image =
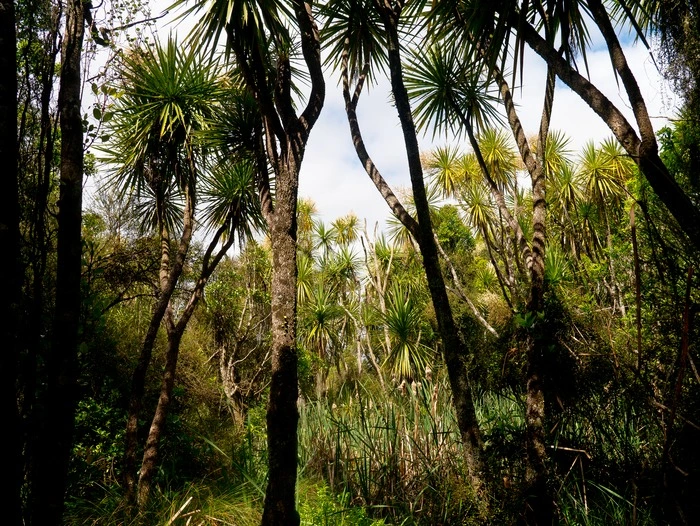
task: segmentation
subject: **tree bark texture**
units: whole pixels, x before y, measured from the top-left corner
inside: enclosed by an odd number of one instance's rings
[[[299,525],[300,519],[295,507],[295,492],[297,467],[298,381],[296,337],[296,204],[298,185],[298,170],[295,162],[279,172],[274,214],[270,223],[270,234],[273,258],[271,292],[272,353],[270,394],[267,409],[268,476],[262,524],[270,526],[280,524]]]
[[[164,370],[162,378],[162,384],[156,408],[151,423],[145,447],[138,481],[137,498],[139,509],[143,509],[147,505],[153,479],[157,470],[158,462],[159,443],[164,430],[176,377],[176,371],[180,344],[184,330],[177,330],[173,323],[168,323],[168,345]]]
[[[125,450],[123,463],[125,488],[127,501],[133,504],[138,500],[137,489],[139,484],[136,472],[136,462],[138,446],[138,422],[141,411],[145,390],[146,378],[159,328],[167,310],[178,280],[182,272],[192,236],[194,225],[195,201],[195,190],[188,185],[185,189],[185,208],[183,214],[183,230],[172,266],[170,266],[170,249],[168,241],[169,236],[161,219],[161,262],[159,294],[155,304],[133,376],[130,396],[125,438]]]
[[[532,219],[533,231],[531,247],[523,256],[526,260],[529,274],[530,290],[526,310],[535,320],[531,326],[525,328],[527,335],[525,339],[527,356],[525,435],[526,443],[526,477],[525,520],[527,524],[550,525],[554,517],[554,499],[548,487],[549,476],[545,424],[546,411],[544,377],[544,336],[546,328],[538,316],[544,314],[546,229],[545,167],[546,163],[545,155],[555,88],[555,76],[553,68],[548,68],[543,110],[538,137],[539,160],[534,156],[524,132],[508,86],[500,72],[497,76],[509,123],[521,156],[531,178],[533,209]]]
[[[180,346],[185,330],[204,292],[204,288],[210,276],[220,261],[233,244],[235,238],[232,233],[212,260],[211,256],[224,232],[232,228],[228,223],[219,228],[214,238],[210,243],[203,258],[200,275],[185,307],[178,320],[174,320],[174,314],[170,306],[166,311],[165,315],[168,344],[165,366],[162,379],[159,397],[149,431],[139,474],[137,493],[137,501],[139,509],[143,509],[147,503],[149,498],[153,479],[157,470],[159,455],[159,445],[164,432],[175,383]],[[194,217],[190,214],[186,214],[185,221],[185,231],[191,233],[194,221]],[[186,195],[191,195],[192,191],[187,191]]]
[[[325,83],[322,69],[319,32],[313,17],[310,3],[295,0],[292,4],[300,32],[302,54],[311,78],[311,90],[307,104],[300,116],[294,115],[291,94],[291,71],[288,57],[277,59],[274,103],[267,88],[270,81],[262,69],[256,69],[242,49],[234,49],[248,87],[254,91],[265,125],[265,138],[267,157],[275,172],[275,188],[274,205],[271,198],[270,183],[265,174],[259,181],[262,209],[268,225],[272,251],[271,316],[272,347],[270,392],[267,410],[268,480],[265,495],[262,524],[268,526],[288,525],[297,526],[301,521],[295,505],[297,467],[298,379],[296,338],[297,278],[296,244],[297,238],[297,208],[299,173],[310,132],[318,118],[325,100]]]
[[[84,32],[84,3],[73,0],[66,5],[66,24],[62,50],[61,72],[58,103],[60,115],[61,148],[57,254],[56,301],[54,321],[53,345],[48,360],[48,378],[46,412],[40,427],[32,481],[32,524],[45,526],[60,525],[62,518],[77,399],[77,387],[80,313],[81,297],[80,291],[82,246],[81,241],[83,162],[83,136],[81,110],[81,56]]]
[[[5,519],[10,526],[22,524],[22,509],[21,490],[23,482],[23,472],[22,431],[17,402],[17,381],[19,352],[18,329],[20,301],[23,278],[20,265],[17,124],[17,83],[16,38],[13,0],[0,0],[0,111],[0,157],[5,165],[0,172],[0,245],[4,253],[0,260],[0,274],[5,281],[4,291],[0,296],[0,341],[2,345],[0,352],[0,409],[4,417],[9,459],[7,471],[6,515]]]

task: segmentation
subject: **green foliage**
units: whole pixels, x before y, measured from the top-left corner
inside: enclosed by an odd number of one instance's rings
[[[399,379],[409,379],[419,378],[432,361],[433,350],[420,340],[425,327],[423,317],[424,307],[411,292],[411,290],[396,282],[388,293],[386,312],[382,313],[383,320],[387,327],[391,338],[391,346],[387,360],[394,375]]]
[[[678,509],[696,511],[694,487],[700,467],[697,438],[700,399],[694,363],[679,360],[686,300],[690,312],[689,357],[698,355],[697,281],[685,298],[687,269],[699,268],[700,258],[616,141],[589,142],[577,158],[569,154],[565,135],[554,131],[546,144],[547,240],[545,263],[546,304],[542,312],[519,311],[527,296],[528,272],[473,153],[462,154],[458,146],[441,148],[427,157],[426,171],[432,178],[429,196],[436,236],[454,262],[474,304],[502,336],[494,341],[460,300],[452,299],[461,334],[468,342],[467,371],[474,383],[487,468],[489,517],[478,516],[441,361],[433,351],[439,345],[419,256],[407,231],[396,223],[388,229],[397,236],[367,244],[366,266],[353,250],[359,238],[358,218],[350,214],[326,225],[314,218],[314,203],[299,202],[298,357],[300,392],[299,507],[304,524],[511,524],[519,514],[525,480],[526,340],[534,337],[543,375],[550,476],[560,520],[571,524],[674,523]],[[96,82],[89,87],[100,98],[83,121],[89,140],[105,139],[123,201],[117,193],[83,217],[83,315],[80,351],[80,388],[66,524],[130,524],[118,482],[128,381],[151,309],[158,268],[158,242],[137,234],[135,216],[150,217],[154,198],[171,205],[167,223],[178,230],[184,178],[198,176],[202,221],[218,228],[245,209],[261,224],[255,187],[258,168],[246,161],[264,124],[250,93],[241,91],[237,73],[221,73],[217,60],[194,44],[186,53],[172,41],[121,55],[122,84]],[[182,361],[163,445],[158,489],[142,523],[258,524],[267,474],[266,393],[270,339],[270,260],[268,246],[250,242],[225,259],[205,290],[205,305],[183,337]],[[427,131],[464,133],[466,125],[475,125],[483,161],[528,241],[532,237],[532,196],[515,182],[521,166],[505,131],[488,125],[499,120],[489,78],[482,73],[506,57],[505,34],[519,28],[492,5],[463,2],[432,2],[429,33],[442,41],[413,52],[405,70],[418,125]],[[23,365],[44,367],[53,283],[57,154],[60,143],[43,143],[55,120],[50,107],[42,124],[40,94],[53,80],[51,5],[18,2],[20,101],[25,109],[20,147],[22,222],[27,278],[23,310],[31,313],[23,339]],[[199,21],[199,37],[211,44],[225,32],[240,54],[262,48],[261,68],[291,53],[286,18],[291,15],[283,1],[216,1]],[[329,60],[337,63],[347,49],[351,79],[381,72],[387,63],[381,19],[366,1],[340,0],[324,4]],[[695,202],[700,194],[700,130],[690,109],[660,135],[661,155],[671,174]],[[583,57],[589,40],[584,21],[585,3],[574,2],[547,12],[537,4],[498,4],[503,9],[528,6],[519,23],[532,23],[553,41],[562,41],[562,57],[572,62]],[[178,311],[191,285],[201,254],[193,254],[171,306]],[[635,275],[627,213],[631,204],[637,210],[640,274]],[[327,391],[314,398],[312,382],[316,371],[328,372]],[[372,355],[396,376],[384,384],[370,362]],[[145,402],[152,402],[158,390],[158,371],[150,372]],[[199,163],[212,148],[222,148],[226,162]],[[611,11],[615,17],[627,17],[642,5],[633,1],[629,12]],[[30,406],[36,392],[24,391],[19,401]],[[23,371],[25,387],[43,380]],[[163,338],[155,348],[155,361],[162,364]],[[125,197],[133,189],[142,190],[139,203]],[[638,314],[634,285],[642,289]],[[466,28],[480,38],[462,40]],[[114,107],[101,103],[116,96]]]
[[[658,132],[662,159],[670,172],[679,183],[687,186],[694,196],[700,195],[700,126],[696,121],[696,116],[686,109],[681,114],[673,127],[665,127]]]
[[[458,209],[452,205],[447,205],[440,208],[436,214],[434,221],[434,228],[439,241],[442,247],[449,252],[467,253],[474,249],[475,243],[473,236],[459,215]]]
[[[71,470],[75,487],[70,493],[77,497],[84,498],[95,498],[100,495],[103,487],[113,483],[118,474],[115,470],[121,460],[123,453],[124,420],[125,416],[125,411],[116,404],[116,396],[103,400],[89,399],[81,400],[77,409],[75,423],[75,433],[78,438],[74,443],[71,464]]]
[[[455,422],[449,399],[449,391],[441,372],[430,373],[419,382],[394,387],[388,392],[373,384],[359,384],[356,391],[332,403],[320,401],[302,406],[299,434],[302,472],[306,478],[321,477],[328,485],[329,490],[342,499],[348,499],[346,506],[364,508],[367,517],[382,518],[391,524],[468,524],[476,510],[469,489],[465,485],[465,467],[462,463],[461,443],[454,429]]]
[[[300,498],[299,510],[301,517],[301,524],[311,526],[385,526],[384,519],[373,519],[367,516],[365,510],[361,507],[352,507],[352,496],[345,492],[335,495],[330,490],[327,485],[322,483],[315,487],[315,494],[308,492]]]

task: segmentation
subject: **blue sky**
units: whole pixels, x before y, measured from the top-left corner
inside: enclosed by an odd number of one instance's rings
[[[323,112],[311,135],[301,174],[300,195],[311,198],[316,204],[321,218],[326,222],[353,211],[361,219],[366,219],[370,235],[376,222],[382,226],[390,211],[368,178],[354,152],[345,115],[340,89],[334,77],[327,82],[327,97]],[[367,148],[381,172],[395,191],[410,186],[402,138],[396,113],[389,101],[389,84],[385,80],[360,99],[358,115]],[[558,81],[555,97],[551,129],[564,131],[570,138],[572,151],[577,152],[588,141],[600,142],[612,134],[600,118],[566,86]],[[658,130],[674,116],[675,100],[672,93],[662,81],[646,49],[639,45],[632,45],[627,48],[627,56],[640,85]],[[532,54],[528,54],[525,64],[525,74],[521,88],[513,90],[526,133],[533,136],[538,129],[542,106],[545,71],[544,64]],[[627,99],[617,86],[606,50],[601,50],[588,53],[591,79],[630,120],[634,123]],[[427,152],[438,146],[447,144],[464,145],[451,137],[439,137],[433,140],[430,134],[421,138],[421,149]]]
[[[337,76],[327,74],[327,95],[324,109],[311,134],[300,176],[300,197],[313,199],[318,211],[318,218],[328,223],[341,216],[354,212],[361,221],[366,220],[369,235],[377,224],[381,230],[390,211],[362,168],[352,145]],[[358,109],[358,115],[367,148],[379,170],[396,193],[410,186],[402,137],[396,112],[390,102],[388,81],[380,79],[379,84],[363,94]],[[572,91],[558,81],[553,111],[551,129],[563,131],[571,140],[571,149],[576,153],[588,140],[599,142],[611,135],[609,129]],[[657,131],[673,117],[676,101],[670,89],[663,83],[646,48],[626,38],[626,54],[644,95]],[[534,135],[539,126],[544,88],[545,66],[531,51],[525,58],[523,85],[513,90],[522,123],[528,135]],[[634,122],[627,100],[615,81],[608,55],[599,35],[592,34],[592,43],[588,58],[591,79],[630,120]],[[182,40],[194,23],[189,20],[173,26],[174,12],[160,22],[160,37],[165,38],[171,30]],[[454,137],[438,137],[433,140],[430,134],[420,138],[421,149],[425,152],[445,144],[462,145]],[[167,0],[157,0],[150,5],[153,15],[163,12],[171,2]]]

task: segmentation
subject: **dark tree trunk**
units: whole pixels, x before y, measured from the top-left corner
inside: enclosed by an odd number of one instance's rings
[[[176,328],[171,319],[166,322],[168,337],[168,346],[160,393],[156,409],[152,419],[146,443],[138,481],[138,491],[137,498],[139,509],[143,509],[146,505],[149,497],[152,481],[158,466],[158,448],[160,440],[165,428],[166,419],[171,401],[176,375],[176,371],[180,345],[185,326]],[[169,318],[173,315],[169,311],[165,316]]]
[[[398,31],[398,21],[400,9],[387,2],[382,2],[381,11],[388,38],[388,52],[392,91],[403,133],[417,218],[411,230],[419,245],[432,302],[437,317],[438,329],[442,342],[442,350],[448,373],[458,424],[465,449],[466,460],[471,484],[474,491],[479,495],[484,487],[484,469],[482,457],[483,443],[473,400],[473,396],[464,359],[470,354],[455,324],[439,260],[438,251],[434,236],[425,187],[416,130],[413,120],[408,96],[403,80]]]
[[[159,228],[160,244],[160,263],[158,293],[141,349],[132,377],[125,435],[125,446],[123,462],[123,478],[125,489],[126,501],[132,504],[136,504],[137,498],[136,492],[138,479],[136,469],[138,445],[138,423],[141,411],[145,389],[147,373],[151,362],[153,350],[160,326],[167,309],[176,284],[176,280],[169,280],[170,270],[170,239],[164,216],[162,201],[157,203],[157,220]]]
[[[77,399],[78,358],[80,310],[82,193],[83,171],[83,137],[81,111],[81,57],[84,29],[84,3],[73,0],[66,7],[66,26],[62,50],[62,62],[58,105],[59,103],[61,138],[61,162],[57,252],[56,303],[54,322],[53,346],[48,361],[48,377],[46,413],[39,430],[38,446],[35,456],[32,486],[32,524],[45,526],[60,525],[62,518]]]
[[[545,424],[546,411],[545,402],[544,367],[545,325],[537,318],[544,313],[545,301],[545,259],[546,241],[545,154],[554,95],[556,77],[552,68],[548,68],[543,110],[538,137],[539,160],[533,155],[516,110],[509,87],[500,72],[496,74],[510,126],[521,156],[531,178],[533,209],[532,219],[533,233],[531,245],[523,254],[529,271],[530,291],[526,310],[536,321],[529,327],[524,328],[527,358],[525,436],[526,453],[525,508],[524,519],[527,524],[544,526],[552,524],[554,517],[554,499],[548,485],[549,477]]]
[[[294,162],[279,173],[274,212],[270,222],[270,233],[273,260],[271,289],[272,337],[272,353],[270,394],[267,411],[268,461],[268,484],[266,490],[262,524],[271,526],[284,524],[294,526],[301,522],[295,507],[295,496],[297,465],[298,383],[296,336],[296,280],[297,276],[296,255],[296,214],[298,183],[298,166]]]
[[[194,224],[195,202],[194,189],[188,186],[185,190],[185,208],[183,212],[183,230],[172,266],[170,266],[170,255],[169,236],[163,218],[159,219],[161,231],[161,263],[159,292],[142,346],[136,368],[133,373],[125,437],[124,470],[124,480],[126,488],[126,498],[129,503],[135,504],[137,500],[137,492],[138,480],[136,472],[136,464],[138,445],[138,422],[141,411],[145,390],[146,378],[159,328],[167,310],[178,280],[182,272],[192,236]]]
[[[321,61],[319,32],[313,17],[311,4],[300,0],[293,0],[292,5],[299,31],[302,55],[309,71],[311,89],[306,107],[299,116],[295,115],[291,87],[291,66],[288,56],[278,56],[273,78],[268,77],[267,50],[257,47],[244,49],[239,33],[246,31],[237,20],[229,20],[230,42],[245,82],[256,98],[264,123],[266,157],[258,155],[257,165],[262,212],[268,225],[273,259],[271,291],[272,331],[272,371],[267,415],[268,459],[268,483],[265,496],[262,524],[268,526],[296,526],[301,522],[295,506],[297,464],[298,382],[296,336],[296,314],[297,262],[296,258],[297,224],[296,220],[299,173],[310,132],[318,118],[325,100],[325,84]],[[274,204],[267,167],[269,162],[275,173]]]
[[[9,525],[22,525],[22,508],[21,491],[23,480],[22,430],[17,403],[17,381],[19,350],[18,329],[21,288],[23,281],[20,264],[19,235],[18,153],[17,142],[17,77],[15,21],[13,0],[0,0],[0,7],[0,118],[0,156],[5,166],[0,172],[0,245],[4,253],[0,260],[0,275],[5,281],[5,290],[0,296],[0,341],[3,347],[0,351],[0,383],[2,390],[0,397],[0,406],[6,428],[8,462],[7,475],[5,519]]]
[[[38,367],[38,363],[45,363],[45,342],[41,335],[47,332],[46,275],[48,256],[52,248],[50,239],[54,237],[48,222],[48,201],[53,180],[56,128],[58,121],[52,107],[52,97],[56,76],[56,61],[60,48],[59,40],[60,10],[55,11],[47,34],[36,42],[47,54],[39,60],[40,93],[38,98],[40,117],[38,144],[34,152],[30,146],[23,159],[21,154],[18,168],[19,180],[32,181],[35,187],[23,211],[25,216],[29,218],[25,248],[30,273],[26,273],[27,290],[31,290],[31,294],[26,294],[27,308],[26,319],[21,323],[22,337],[19,371],[21,399],[20,418],[24,421],[25,467],[31,466],[37,435],[35,427],[38,407],[39,385],[44,385],[45,370]],[[36,26],[35,15],[28,24],[29,42],[22,57],[24,71],[23,84],[19,91],[25,93],[19,125],[18,144],[27,144],[31,128],[27,122],[34,98],[31,72],[32,59],[29,50],[40,32]]]

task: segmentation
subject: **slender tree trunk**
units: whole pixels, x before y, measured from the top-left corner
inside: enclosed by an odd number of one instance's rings
[[[545,327],[540,318],[544,313],[545,283],[544,279],[546,242],[545,155],[555,88],[555,71],[550,67],[547,72],[544,104],[538,136],[538,151],[542,153],[539,160],[535,158],[525,135],[507,83],[499,70],[495,72],[509,123],[521,157],[531,177],[533,205],[532,225],[533,235],[531,246],[528,245],[517,222],[513,221],[507,209],[502,204],[502,196],[496,196],[499,207],[510,224],[516,240],[520,246],[529,272],[530,292],[525,311],[532,316],[532,326],[524,327],[527,358],[525,431],[526,459],[525,512],[523,518],[526,524],[541,525],[551,525],[554,519],[554,500],[548,485],[549,476],[545,424],[546,409],[545,404],[545,388],[543,374],[545,363],[544,347]],[[469,122],[467,122],[467,130],[483,171],[494,193],[498,193],[482,160]]]
[[[138,362],[133,374],[125,437],[124,470],[124,480],[126,488],[126,500],[132,504],[136,504],[138,480],[136,476],[136,462],[138,446],[138,423],[145,391],[146,378],[159,328],[167,309],[179,278],[182,272],[192,236],[194,225],[195,201],[194,189],[188,185],[185,189],[185,209],[183,213],[183,228],[177,252],[171,267],[168,269],[170,260],[168,234],[163,222],[161,222],[161,257],[160,290],[142,346]]]
[[[0,7],[0,93],[0,157],[6,165],[0,172],[0,245],[3,249],[3,255],[0,259],[0,274],[5,281],[5,291],[0,296],[0,341],[4,347],[0,353],[0,406],[6,426],[5,433],[9,457],[7,478],[5,519],[10,526],[22,524],[22,507],[21,490],[23,482],[23,470],[22,431],[17,402],[17,391],[19,348],[18,324],[20,317],[20,302],[23,279],[20,263],[20,255],[17,125],[18,114],[17,105],[17,74],[15,21],[13,0],[0,0]]]
[[[158,403],[150,426],[138,479],[137,500],[139,509],[143,510],[149,499],[152,482],[158,466],[159,448],[160,441],[164,431],[173,391],[182,336],[204,292],[204,288],[209,278],[224,255],[233,244],[234,238],[232,233],[212,261],[211,256],[224,232],[229,229],[231,225],[227,224],[219,228],[215,236],[209,245],[203,258],[200,275],[179,320],[175,321],[172,309],[168,307],[165,316],[168,345],[166,360]],[[185,219],[185,230],[191,230],[193,226],[186,223],[193,223],[193,217],[188,215]]]
[[[603,93],[564,59],[538,32],[535,28],[519,19],[516,14],[510,21],[522,29],[520,33],[526,43],[556,71],[557,76],[586,102],[601,119],[606,123],[618,141],[628,154],[635,161],[657,195],[674,217],[696,247],[700,247],[700,210],[683,190],[670,173],[658,155],[658,148],[642,97],[635,80],[627,64],[614,32],[605,11],[600,2],[592,2],[594,17],[606,40],[613,60],[613,65],[621,76],[642,135],[641,140],[625,117]]]
[[[409,231],[418,242],[442,341],[442,348],[452,392],[459,427],[465,449],[465,453],[471,484],[474,491],[479,493],[483,487],[483,462],[481,456],[483,445],[464,360],[469,353],[455,326],[440,266],[430,219],[417,139],[406,89],[403,83],[397,25],[401,6],[394,7],[384,2],[377,2],[389,39],[389,55],[392,90],[403,132],[418,220],[410,216],[381,175],[366,150],[357,118],[356,109],[366,76],[361,74],[351,95],[347,51],[343,57],[342,78],[346,112],[353,142],[359,159],[370,178],[394,214]],[[349,47],[349,36],[345,43]]]
[[[73,0],[66,6],[66,27],[63,41],[59,101],[61,136],[61,164],[58,226],[56,297],[53,344],[48,361],[48,378],[46,416],[39,432],[39,446],[36,452],[32,484],[33,524],[50,526],[61,524],[77,402],[78,351],[81,296],[80,292],[82,247],[81,242],[83,164],[83,138],[81,108],[81,56],[84,31],[84,3]]]
[[[29,38],[22,57],[24,71],[23,86],[17,91],[25,93],[17,140],[18,145],[31,143],[28,139],[27,118],[34,100],[31,67],[32,60],[30,50],[37,46],[46,51],[46,57],[39,61],[40,93],[38,97],[40,118],[39,137],[35,152],[29,150],[24,158],[21,153],[18,168],[19,181],[35,180],[34,193],[24,211],[26,216],[30,218],[27,230],[26,254],[29,262],[28,268],[21,271],[31,293],[26,295],[28,304],[26,318],[20,325],[22,333],[20,348],[19,376],[20,382],[18,389],[21,401],[20,416],[23,423],[24,457],[24,470],[31,470],[38,434],[38,426],[42,409],[37,402],[40,392],[39,386],[45,386],[46,370],[38,365],[46,363],[46,343],[40,335],[47,333],[46,274],[48,255],[51,250],[49,239],[54,237],[47,227],[48,203],[55,164],[54,139],[59,120],[51,108],[53,90],[56,78],[56,58],[60,52],[59,27],[61,19],[61,7],[53,11],[49,30],[42,40],[38,38],[39,32],[33,15],[28,25]]]
[[[138,506],[140,510],[144,509],[149,499],[152,482],[157,469],[158,462],[159,442],[164,431],[168,412],[170,406],[176,375],[176,371],[180,345],[185,325],[175,327],[172,318],[172,311],[168,309],[166,324],[167,330],[168,346],[160,393],[156,409],[153,416],[146,443],[138,481],[137,498]]]
[[[484,488],[484,467],[482,457],[483,443],[475,409],[472,392],[464,360],[469,352],[455,324],[440,264],[431,221],[422,168],[416,130],[412,117],[409,99],[403,80],[398,31],[399,7],[394,8],[389,2],[382,2],[381,11],[384,24],[388,37],[388,52],[392,91],[403,133],[417,218],[417,224],[413,232],[417,239],[422,257],[425,272],[442,342],[442,350],[448,373],[458,424],[465,450],[465,458],[472,488],[478,496]]]
[[[259,185],[262,211],[268,225],[272,248],[271,321],[272,344],[270,393],[267,411],[268,479],[265,496],[262,524],[268,526],[297,526],[301,521],[295,505],[297,463],[298,381],[296,335],[297,283],[297,223],[296,219],[299,175],[305,148],[311,131],[321,112],[325,98],[325,85],[321,60],[319,32],[314,20],[311,4],[300,0],[293,0],[292,6],[298,27],[302,54],[309,73],[311,88],[307,104],[299,116],[295,115],[291,87],[291,69],[288,57],[280,56],[277,60],[274,80],[268,77],[268,68],[261,48],[244,49],[237,33],[246,31],[235,20],[229,21],[230,41],[246,85],[254,94],[263,118],[267,160],[258,155]],[[275,173],[274,205],[267,166],[269,162]]]
[[[632,243],[634,264],[635,286],[636,335],[637,351],[637,372],[642,373],[644,363],[642,351],[642,336],[641,287],[641,272],[637,238],[635,216],[635,209],[636,205],[634,202],[630,208],[630,228]]]
[[[538,319],[528,331],[526,340],[528,360],[526,393],[526,449],[527,453],[526,476],[528,496],[526,500],[526,519],[530,524],[551,525],[554,519],[554,497],[548,486],[549,476],[545,423],[546,412],[545,401],[545,388],[543,374],[545,363],[545,341],[546,327]],[[533,234],[531,256],[529,268],[530,290],[527,312],[534,316],[544,315],[545,301],[546,204],[545,155],[555,88],[555,72],[548,67],[543,109],[538,136],[538,150],[541,154],[538,160],[532,155],[507,87],[503,82],[501,89],[512,131],[524,162],[531,177],[533,206]]]

